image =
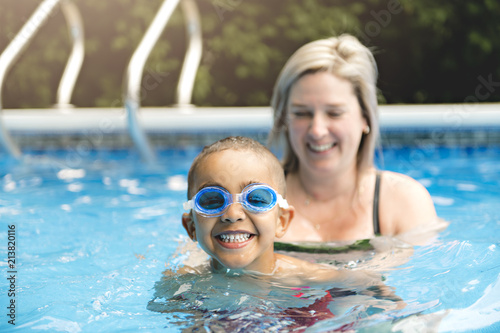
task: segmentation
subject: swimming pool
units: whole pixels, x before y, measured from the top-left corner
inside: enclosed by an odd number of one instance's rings
[[[75,158],[74,151],[54,150],[44,151],[28,150],[29,162],[20,164],[0,154],[0,217],[2,230],[0,234],[1,263],[3,274],[1,288],[3,312],[15,314],[15,327],[7,322],[12,319],[4,314],[0,323],[0,331],[97,332],[177,332],[193,321],[186,312],[164,313],[147,310],[148,305],[154,296],[156,283],[167,266],[175,263],[174,254],[179,245],[186,242],[180,219],[185,194],[187,169],[201,147],[186,147],[159,151],[159,167],[148,167],[139,162],[136,152],[125,150],[92,150]],[[363,330],[418,329],[431,324],[433,317],[439,317],[439,330],[445,332],[478,330],[491,333],[500,330],[500,214],[497,209],[500,195],[500,148],[495,146],[468,148],[427,146],[412,147],[384,147],[384,168],[409,174],[424,184],[432,194],[439,215],[450,222],[450,226],[428,245],[416,246],[410,260],[396,268],[384,271],[385,281],[408,304],[404,309],[370,312],[360,304],[354,305],[344,315],[317,322],[311,331],[333,330],[352,323],[352,328]],[[249,325],[243,318],[255,316],[251,306],[267,306],[250,303],[250,308],[243,307],[222,317],[236,325]],[[253,320],[260,323],[256,331],[279,330],[284,324],[265,316],[257,316]],[[233,294],[214,291],[220,301],[231,302]],[[15,241],[15,248],[10,248],[16,262],[8,262],[8,240]],[[400,246],[391,243],[388,253],[396,252]],[[258,297],[248,290],[249,299]],[[15,304],[15,311],[6,308],[10,304]],[[15,290],[15,295],[9,296],[9,289]]]

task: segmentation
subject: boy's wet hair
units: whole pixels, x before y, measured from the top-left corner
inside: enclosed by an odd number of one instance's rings
[[[194,184],[194,177],[200,164],[211,154],[231,149],[238,151],[250,151],[263,158],[263,162],[266,161],[273,173],[272,177],[278,186],[278,190],[281,195],[285,196],[286,186],[284,172],[280,162],[274,154],[266,147],[257,141],[248,137],[238,136],[231,136],[215,142],[211,145],[205,146],[199,154],[194,160],[190,168],[188,175],[188,200],[194,195],[196,190],[193,188]]]

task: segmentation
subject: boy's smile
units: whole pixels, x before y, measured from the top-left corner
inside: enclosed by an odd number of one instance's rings
[[[245,246],[255,235],[241,231],[233,231],[231,232],[223,232],[215,236],[221,245],[221,246],[225,247],[229,249],[236,249]]]
[[[250,213],[239,202],[230,205],[222,215],[217,217],[205,217],[193,211],[183,216],[183,223],[191,238],[198,241],[200,245],[213,259],[213,266],[217,269],[241,269],[268,273],[274,269],[274,237],[281,237],[286,229],[290,215],[290,209],[284,209],[277,206],[266,212],[262,213]],[[238,194],[250,184],[259,183],[265,183],[280,193],[273,175],[277,172],[271,168],[265,157],[250,150],[237,151],[233,149],[228,149],[208,155],[201,163],[194,178],[194,190],[198,191],[208,186],[218,186],[223,188],[231,194]]]

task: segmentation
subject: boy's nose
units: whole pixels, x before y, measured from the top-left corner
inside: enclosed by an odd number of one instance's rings
[[[245,214],[243,206],[239,203],[234,203],[230,205],[221,217],[221,220],[224,222],[234,223],[240,221],[244,219],[246,215]]]

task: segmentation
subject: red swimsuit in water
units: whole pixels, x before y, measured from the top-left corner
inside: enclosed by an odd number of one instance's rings
[[[318,299],[312,304],[307,307],[301,308],[289,308],[284,311],[283,315],[294,320],[295,325],[293,327],[297,328],[302,327],[304,329],[313,325],[317,322],[327,319],[335,317],[328,307],[329,304],[334,301],[334,297],[346,296],[355,294],[353,291],[341,290],[334,288],[330,290],[326,290],[326,295]],[[352,329],[352,323],[350,323],[338,328],[339,331],[342,331]],[[300,297],[304,294],[300,292],[294,297]],[[294,288],[294,290],[299,290],[303,288]]]

